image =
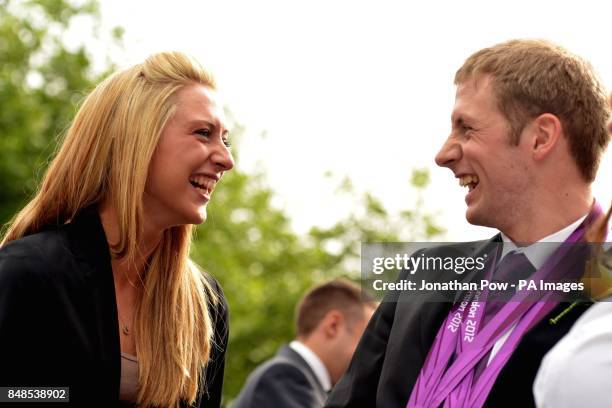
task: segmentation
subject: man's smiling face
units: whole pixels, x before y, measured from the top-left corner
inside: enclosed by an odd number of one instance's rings
[[[510,139],[510,126],[507,119],[500,111],[493,91],[491,77],[483,76],[458,85],[454,108],[451,116],[452,128],[451,133],[436,156],[436,163],[440,166],[449,168],[458,179],[459,184],[469,189],[465,199],[467,205],[466,218],[471,224],[493,227],[503,231],[521,214],[526,205],[534,201],[530,187],[529,174],[530,165],[528,141],[521,137],[518,145],[512,145]]]

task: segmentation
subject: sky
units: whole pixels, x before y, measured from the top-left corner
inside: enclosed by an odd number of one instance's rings
[[[328,226],[355,207],[353,200],[335,196],[336,185],[347,175],[359,191],[370,191],[393,211],[410,207],[417,197],[409,184],[412,168],[429,168],[432,181],[425,194],[426,211],[437,215],[438,222],[447,228],[446,240],[459,241],[491,237],[493,230],[469,225],[465,219],[464,188],[460,187],[449,170],[436,167],[432,159],[450,131],[450,114],[454,101],[453,74],[468,55],[484,47],[513,38],[541,38],[552,40],[591,61],[608,89],[612,89],[612,5],[599,1],[522,1],[504,2],[478,1],[316,1],[213,1],[175,0],[170,2],[102,0],[102,32],[118,25],[125,29],[123,49],[112,48],[103,39],[93,44],[94,54],[109,55],[121,68],[140,62],[151,53],[170,49],[188,52],[214,73],[225,102],[246,131],[240,145],[238,167],[246,171],[265,171],[268,183],[276,193],[274,204],[287,210],[296,232],[305,232],[312,225]],[[594,185],[594,195],[607,206],[612,198],[612,154],[607,152]],[[72,32],[75,40],[79,39],[79,26]]]

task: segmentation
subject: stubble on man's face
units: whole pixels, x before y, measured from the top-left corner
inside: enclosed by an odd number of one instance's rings
[[[438,164],[451,169],[457,178],[468,177],[476,178],[478,182],[470,184],[465,199],[467,205],[466,218],[471,224],[492,227],[504,231],[523,214],[527,212],[525,207],[533,200],[529,177],[529,163],[525,154],[525,144],[520,141],[518,146],[512,143],[510,137],[511,125],[499,109],[493,90],[490,77],[483,77],[458,85],[454,109],[451,118],[453,128],[450,136],[437,158]]]

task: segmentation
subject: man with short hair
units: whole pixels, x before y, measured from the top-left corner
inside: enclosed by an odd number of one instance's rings
[[[478,51],[467,59],[454,78],[457,88],[455,104],[451,117],[451,132],[436,157],[436,163],[451,170],[461,185],[469,189],[465,198],[467,222],[497,228],[501,233],[485,243],[460,245],[467,254],[488,254],[498,241],[501,249],[494,252],[493,279],[498,278],[504,263],[512,265],[519,259],[522,270],[542,277],[549,255],[540,257],[532,242],[577,242],[588,225],[602,213],[594,202],[590,187],[608,141],[605,126],[608,113],[603,90],[588,64],[554,44],[535,40],[513,40]],[[465,316],[458,303],[434,303],[427,301],[427,293],[418,302],[402,301],[407,295],[392,293],[379,307],[362,338],[347,372],[328,399],[327,407],[467,407],[533,406],[532,384],[542,357],[571,327],[588,306],[584,303],[570,308],[559,302],[508,303],[498,310],[492,301],[474,309],[480,325],[475,337],[462,335],[467,318],[462,320],[460,329],[447,324],[456,313]],[[444,252],[444,246],[425,253]],[[466,279],[482,279],[482,275],[474,274]]]
[[[296,340],[281,348],[275,357],[263,363],[249,376],[234,406],[235,408],[284,407],[322,408],[329,391],[342,375],[346,369],[359,340],[376,306],[371,297],[364,292],[356,285],[344,279],[336,279],[316,286],[309,290],[296,307]]]

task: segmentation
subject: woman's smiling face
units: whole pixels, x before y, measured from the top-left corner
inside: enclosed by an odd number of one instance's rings
[[[233,168],[235,162],[229,149],[228,135],[222,109],[213,90],[200,84],[195,84],[182,87],[174,97],[176,102],[174,112],[164,128],[155,152],[150,163],[144,199],[144,209],[149,219],[153,219],[157,225],[163,228],[184,224],[200,224],[206,220],[206,206],[218,181],[225,172]]]

